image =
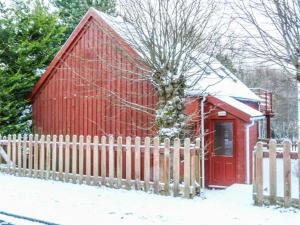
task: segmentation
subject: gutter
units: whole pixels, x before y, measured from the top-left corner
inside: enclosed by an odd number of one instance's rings
[[[246,184],[250,184],[250,129],[255,123],[256,122],[260,120],[265,118],[264,116],[260,116],[258,117],[254,117],[250,118],[250,123],[245,125],[246,131]]]

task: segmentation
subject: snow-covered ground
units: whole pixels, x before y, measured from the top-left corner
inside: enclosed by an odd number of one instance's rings
[[[115,224],[145,225],[162,224],[169,225],[184,224],[215,225],[219,224],[226,225],[280,225],[285,224],[294,225],[298,225],[300,220],[300,211],[295,209],[283,209],[272,207],[259,207],[253,206],[251,186],[245,185],[235,185],[225,190],[212,190],[206,191],[206,199],[196,198],[192,200],[170,197],[161,196],[134,191],[119,190],[102,187],[69,184],[55,181],[48,181],[29,178],[16,177],[0,173],[0,211],[4,211],[20,215],[60,224],[74,225],[77,224]],[[18,221],[14,224],[29,224],[31,223]],[[0,219],[5,216],[0,215]]]
[[[299,191],[298,170],[298,160],[291,160],[291,182],[292,198],[299,198]],[[277,171],[277,195],[283,197],[284,193],[284,186],[283,165],[283,159],[279,157],[276,161]],[[264,170],[263,178],[265,195],[269,195],[269,158],[264,158],[263,162]]]

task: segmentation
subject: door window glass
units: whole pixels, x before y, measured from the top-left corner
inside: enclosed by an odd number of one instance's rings
[[[214,126],[215,131],[214,136],[214,151],[215,155],[219,155],[232,156],[233,154],[233,127],[232,122],[216,122]]]

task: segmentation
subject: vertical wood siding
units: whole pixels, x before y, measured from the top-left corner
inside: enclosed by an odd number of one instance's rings
[[[154,94],[153,88],[147,81],[139,79],[137,75],[128,71],[140,72],[140,70],[135,64],[131,62],[130,58],[134,57],[131,52],[127,50],[120,39],[105,23],[97,21],[91,18],[83,30],[79,33],[66,53],[61,57],[59,62],[46,82],[32,100],[33,110],[34,132],[45,134],[82,135],[105,135],[112,134],[116,136],[139,136],[144,137],[153,134],[153,128],[154,116],[140,111],[124,105],[124,100],[151,108],[155,108],[156,98]]]

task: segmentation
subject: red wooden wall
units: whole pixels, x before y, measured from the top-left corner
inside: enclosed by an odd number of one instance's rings
[[[64,46],[63,50],[56,57],[46,72],[42,78],[43,84],[39,81],[33,93],[32,99],[33,121],[34,130],[36,133],[51,134],[104,135],[113,134],[117,136],[139,136],[144,137],[153,133],[153,123],[154,119],[153,112],[149,109],[147,114],[128,106],[127,102],[134,103],[154,109],[156,101],[152,87],[149,83],[132,73],[127,71],[139,72],[140,68],[134,63],[132,63],[132,58],[136,57],[136,53],[108,26],[100,19],[95,19],[89,16],[88,21],[82,21],[82,29],[77,28],[67,43],[68,47]]]

